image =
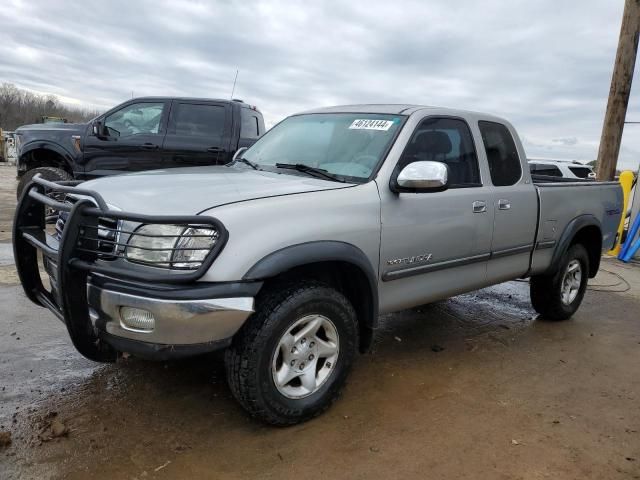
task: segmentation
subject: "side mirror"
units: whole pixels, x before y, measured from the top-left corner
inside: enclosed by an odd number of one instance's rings
[[[395,180],[392,183],[392,190],[399,192],[412,192],[416,193],[442,191],[448,189],[448,168],[446,164],[440,162],[430,161],[417,161],[409,164],[402,169]]]
[[[103,122],[98,120],[98,121],[93,122],[92,127],[92,132],[94,136],[99,137],[104,137],[108,136],[108,131],[105,127],[103,123]]]
[[[234,161],[238,158],[241,158],[243,153],[249,148],[247,147],[242,147],[238,149],[233,156],[232,160]]]

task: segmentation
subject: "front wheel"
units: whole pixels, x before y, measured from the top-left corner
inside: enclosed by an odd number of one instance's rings
[[[228,383],[234,396],[251,415],[269,424],[282,426],[300,423],[316,416],[328,408],[338,397],[354,359],[358,344],[358,329],[355,311],[347,299],[339,292],[325,285],[313,282],[300,282],[295,285],[277,289],[264,295],[259,299],[256,312],[247,322],[234,340],[225,357]]]
[[[59,181],[64,181],[73,180],[73,177],[65,171],[61,169],[53,167],[39,167],[25,172],[19,181],[16,192],[17,199],[20,200],[22,193],[26,187],[32,180],[35,175],[40,174],[43,179],[56,182]]]
[[[587,252],[581,244],[575,244],[570,247],[560,261],[560,266],[555,274],[546,276],[535,276],[531,278],[530,285],[531,301],[535,310],[545,318],[552,320],[564,320],[570,318],[580,306],[587,287],[589,268],[589,260]]]

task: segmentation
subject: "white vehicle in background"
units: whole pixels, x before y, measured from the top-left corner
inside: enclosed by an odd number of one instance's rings
[[[571,179],[586,179],[595,180],[596,175],[591,166],[582,164],[576,161],[568,161],[545,159],[528,159],[529,168],[532,175],[541,176],[559,177]]]

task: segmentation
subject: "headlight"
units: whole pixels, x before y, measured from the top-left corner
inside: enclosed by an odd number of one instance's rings
[[[150,224],[139,227],[131,236],[127,245],[125,255],[128,260],[158,267],[184,269],[195,269],[199,268],[207,255],[218,241],[219,233],[216,229],[207,227],[188,227],[176,225]]]
[[[196,268],[200,266],[217,241],[219,235],[217,230],[206,228],[194,228],[190,227],[185,229],[176,244],[172,259],[172,266],[179,268]]]

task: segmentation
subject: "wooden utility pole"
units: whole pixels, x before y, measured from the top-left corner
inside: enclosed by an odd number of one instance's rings
[[[640,0],[625,0],[625,4],[619,40],[605,117],[599,148],[597,163],[597,179],[602,180],[612,180],[615,175],[617,162],[631,88],[638,46],[638,38],[640,30]]]

